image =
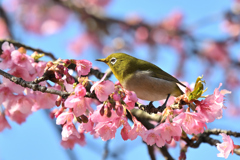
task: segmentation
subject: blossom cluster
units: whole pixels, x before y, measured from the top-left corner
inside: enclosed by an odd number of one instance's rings
[[[105,80],[106,75],[99,81],[95,82],[90,80],[86,77],[89,73],[93,63],[86,60],[58,60],[54,62],[45,62],[39,61],[39,56],[36,52],[32,56],[28,56],[24,48],[15,49],[13,45],[6,42],[2,46],[2,50],[0,68],[17,77],[21,77],[27,81],[32,81],[38,77],[51,74],[55,77],[48,79],[56,83],[53,87],[48,81],[39,83],[55,90],[67,91],[71,93],[66,99],[52,94],[35,91],[22,87],[3,77],[0,87],[0,102],[4,108],[1,109],[0,118],[0,132],[6,128],[11,128],[5,116],[7,116],[12,120],[20,124],[24,122],[31,113],[40,109],[50,109],[59,106],[51,111],[51,117],[56,117],[56,124],[62,126],[62,140],[61,144],[66,148],[73,148],[75,144],[83,145],[86,144],[84,134],[89,133],[95,137],[99,137],[105,141],[115,138],[116,130],[121,127],[121,135],[124,140],[133,140],[140,136],[149,145],[154,145],[161,147],[165,145],[181,139],[182,134],[196,135],[204,132],[204,128],[208,128],[206,124],[212,122],[216,119],[221,119],[224,107],[224,95],[230,93],[228,90],[220,90],[221,84],[215,89],[214,93],[199,100],[204,92],[203,87],[203,82],[200,76],[197,80],[194,89],[188,89],[185,94],[177,98],[174,103],[181,100],[186,101],[189,105],[194,103],[196,107],[173,109],[170,104],[162,114],[162,121],[152,129],[147,129],[131,112],[138,100],[136,94],[123,88],[120,83],[114,83],[109,80]],[[77,74],[77,81],[69,72],[68,67],[71,63],[75,64],[75,70]],[[231,148],[218,154],[225,157],[234,149]],[[96,97],[90,99],[89,94],[95,94]],[[128,121],[127,115],[131,117],[132,123]],[[224,144],[217,146],[221,149]],[[90,89],[86,86],[91,85]]]
[[[23,123],[26,119],[32,112],[37,110],[41,108],[51,108],[55,106],[56,95],[46,93],[38,92],[34,92],[30,89],[24,88],[16,84],[5,78],[2,78],[2,83],[0,86],[0,102],[4,107],[5,109],[1,116],[7,115],[11,119],[19,124]],[[20,77],[27,81],[31,81],[40,76],[43,75],[44,69],[47,63],[43,61],[36,63],[33,57],[27,55],[25,48],[19,48],[17,51],[12,44],[5,42],[2,46],[3,53],[1,55],[2,60],[0,64],[0,69],[4,70],[8,70],[8,73],[17,77]],[[51,86],[43,81],[41,84],[53,88],[57,88],[57,86]],[[6,123],[1,123],[2,126],[4,125],[8,126],[7,121],[3,121]],[[1,130],[4,128],[1,126]]]

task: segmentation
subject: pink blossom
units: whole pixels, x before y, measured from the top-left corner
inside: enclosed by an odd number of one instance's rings
[[[117,101],[115,106],[115,110],[118,116],[122,116],[124,110],[122,104],[118,101]]]
[[[76,66],[75,70],[77,71],[79,77],[81,77],[81,75],[87,75],[89,73],[92,66],[92,63],[90,61],[86,60],[76,60]]]
[[[100,111],[103,106],[103,104],[101,104],[97,106],[97,111],[96,109],[90,117],[93,122],[101,122],[110,121],[114,120],[114,119],[119,117],[112,109],[111,112],[111,117],[107,117],[105,113],[103,116],[100,114]],[[103,111],[106,112],[106,109]]]
[[[77,137],[78,138],[80,138],[80,135],[76,129],[73,123],[68,123],[64,125],[62,129],[62,134],[61,132],[62,136],[62,140],[65,141],[67,141],[70,136],[73,135]]]
[[[204,123],[203,119],[200,114],[197,113],[183,112],[178,115],[178,116],[173,119],[173,122],[179,124],[182,128],[187,134],[196,134],[203,133],[204,129],[204,127],[207,128],[206,124]]]
[[[0,86],[0,104],[1,104],[5,101],[9,99],[9,95],[12,95],[12,91],[7,87],[2,84]]]
[[[86,90],[84,86],[80,84],[78,84],[75,88],[75,95],[77,96],[84,97],[86,94]]]
[[[77,117],[85,113],[85,112],[87,108],[90,108],[90,106],[87,102],[85,98],[77,96],[78,95],[71,95],[73,96],[69,96],[66,100],[65,103],[65,107],[69,108],[73,108],[74,115]]]
[[[113,95],[113,99],[116,101],[120,101],[121,99],[121,97],[119,93],[117,93],[119,92],[115,90],[114,94]]]
[[[12,129],[11,128],[11,127],[8,122],[5,116],[5,115],[6,114],[0,113],[0,132],[4,130],[6,128]]]
[[[233,155],[234,144],[233,141],[230,137],[231,136],[229,136],[224,133],[220,133],[221,137],[222,135],[223,142],[221,143],[217,143],[217,149],[221,152],[216,155],[219,157],[225,157],[223,158],[227,159],[231,151]]]
[[[46,66],[47,62],[41,61],[37,63],[34,62],[33,65],[36,71],[36,75],[34,76],[39,77],[40,77],[44,74],[44,70]]]
[[[182,131],[180,125],[176,123],[172,122],[172,124],[169,120],[169,118],[167,118],[165,122],[160,124],[160,125],[155,128],[156,131],[160,133],[161,133],[161,135],[163,139],[164,140],[168,143],[170,143],[172,139],[172,137],[180,137],[182,135]]]
[[[74,114],[71,112],[64,112],[62,113],[57,117],[56,122],[57,125],[64,124],[65,124],[66,121],[68,124],[71,124],[74,118]]]
[[[17,64],[20,67],[24,68],[29,71],[30,74],[32,74],[36,72],[34,67],[33,66],[34,59],[31,57],[24,53],[20,53],[20,51],[16,50],[14,50],[11,54],[12,59],[16,66]]]
[[[129,137],[129,132],[131,129],[131,127],[128,122],[127,119],[123,119],[123,123],[122,121],[123,125],[123,127],[121,131],[121,135],[124,141],[125,140],[126,141],[127,140],[131,137]]]
[[[112,122],[110,121],[106,122],[99,122],[94,128],[98,136],[99,135],[102,139],[103,141],[107,141],[107,140],[115,138],[115,134],[118,127]]]
[[[94,83],[95,84],[91,87],[90,91],[93,92],[94,89],[95,91],[95,93],[97,97],[100,101],[104,101],[107,100],[109,95],[113,92],[114,92],[114,90],[115,86],[113,82],[108,80],[104,81],[103,82],[103,77],[102,80],[99,81]]]
[[[12,113],[16,111],[20,111],[22,113],[27,115],[31,113],[31,109],[34,103],[31,98],[28,97],[23,95],[16,95],[15,94],[14,99],[12,103],[10,108],[8,109],[10,113]]]
[[[27,81],[31,81],[34,80],[35,77],[33,77],[30,75],[28,70],[26,69],[28,68],[24,68],[14,65],[8,73],[13,75],[17,77],[21,77],[23,79]]]
[[[136,92],[126,90],[125,91],[126,96],[124,97],[124,101],[127,105],[127,108],[130,110],[134,108],[135,107],[135,103],[139,100],[138,99],[135,93]]]
[[[9,42],[5,42],[1,45],[3,46],[1,47],[3,51],[1,55],[0,56],[1,60],[2,58],[2,62],[0,64],[0,68],[3,69],[11,68],[13,64],[13,62],[11,56],[11,52],[15,50],[14,46],[13,45],[8,43]]]
[[[138,135],[142,137],[144,136],[144,133],[148,130],[144,127],[146,126],[143,126],[141,122],[139,122],[135,117],[131,118],[133,119],[134,125],[133,125],[131,130],[129,132],[129,139],[133,140],[137,138]]]
[[[95,131],[93,131],[94,123],[95,122],[92,122],[91,118],[89,118],[87,123],[82,123],[80,124],[78,129],[80,132],[83,131],[87,132],[91,132],[91,133]]]
[[[26,119],[28,116],[28,114],[25,114],[21,112],[18,110],[12,111],[14,112],[10,112],[7,110],[5,110],[6,115],[10,117],[9,118],[13,121],[18,122],[16,123],[21,124],[26,121]]]
[[[13,93],[22,94],[25,88],[9,80],[10,79],[3,78],[2,81],[4,86],[8,87],[9,88],[9,92],[10,91]]]
[[[34,91],[27,89],[27,90],[26,94],[30,97],[31,97],[34,102],[34,105],[32,107],[32,111],[36,111],[40,109],[49,109],[54,107],[55,106],[56,98],[57,100],[57,95],[52,94],[48,93],[43,93],[38,91]],[[49,88],[58,90],[58,87],[56,86],[52,87],[47,87]],[[44,86],[44,83],[42,83],[40,84]]]
[[[97,136],[100,136],[104,141],[115,138],[115,134],[118,127],[119,128],[123,123],[125,127],[127,124],[127,118],[125,116],[119,117],[116,113],[111,110],[112,114],[113,113],[111,117],[110,118],[103,116],[100,115],[99,111],[93,113],[91,117],[89,118],[91,118],[93,122],[98,122],[94,128],[95,131]],[[99,119],[95,119],[98,117],[99,117]],[[125,137],[127,136],[125,135],[124,135]]]
[[[83,133],[80,133],[80,138],[78,138],[78,137],[74,135],[70,135],[66,141],[61,140],[63,141],[61,141],[61,145],[66,149],[73,149],[73,148],[75,144],[80,144],[78,145],[84,146],[86,144],[85,137]]]
[[[64,85],[67,91],[69,92],[73,92],[74,91],[73,86],[73,85],[66,82],[66,79],[64,82]]]
[[[151,146],[156,143],[157,146],[160,147],[164,146],[165,145],[165,141],[162,139],[161,135],[158,134],[155,129],[151,129],[149,130],[148,130],[144,133],[143,138],[143,139],[147,144]]]
[[[198,105],[196,109],[200,115],[201,114],[203,116],[206,122],[212,122],[216,119],[218,119],[222,118],[222,110],[224,107],[223,103],[224,99],[224,95],[227,94],[231,93],[230,91],[224,90],[219,91],[219,89],[222,84],[220,83],[219,87],[215,89],[214,94],[210,95],[205,99],[196,104]]]
[[[122,139],[126,141],[127,140],[129,139],[129,132],[131,129],[131,127],[127,122],[122,129],[121,132]]]

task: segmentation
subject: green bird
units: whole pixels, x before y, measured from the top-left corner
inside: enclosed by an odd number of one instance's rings
[[[152,102],[155,101],[166,99],[163,105],[159,107],[163,111],[170,96],[171,95],[177,97],[183,94],[182,90],[178,87],[177,83],[185,87],[187,87],[179,81],[174,77],[167,73],[157,66],[151,63],[134,57],[124,53],[114,53],[103,59],[97,59],[97,61],[105,62],[108,65],[115,76],[119,81],[124,88],[130,91],[134,91],[136,93],[137,97],[143,100],[151,101],[149,106],[152,106]]]

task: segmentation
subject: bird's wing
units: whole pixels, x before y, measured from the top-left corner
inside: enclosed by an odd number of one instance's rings
[[[148,71],[149,74],[150,72],[150,76],[157,78],[160,78],[168,81],[172,81],[181,85],[185,87],[186,87],[185,85],[176,79],[176,78],[164,71],[162,69],[155,65],[149,62],[142,60],[138,60],[138,64],[140,64],[139,67],[140,67],[139,69],[143,71],[143,70]],[[151,68],[151,70],[148,69]]]
[[[168,81],[172,81],[177,83],[185,87],[186,87],[184,84],[179,81],[174,77],[166,72],[162,70],[162,72],[160,73],[156,72],[152,72],[151,76],[156,78],[160,78]]]

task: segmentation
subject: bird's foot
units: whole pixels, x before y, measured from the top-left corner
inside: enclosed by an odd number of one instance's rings
[[[153,113],[157,113],[158,111],[158,109],[154,107],[152,100],[148,105],[145,106],[144,111],[145,111],[150,114]]]
[[[140,108],[141,110],[145,111],[150,114],[153,113],[163,112],[166,107],[166,104],[162,104],[164,105],[157,107],[159,108],[155,108],[152,101],[147,105],[141,105]]]
[[[162,113],[166,107],[166,104],[162,104],[164,105],[158,107],[158,109],[157,107],[158,111]]]

